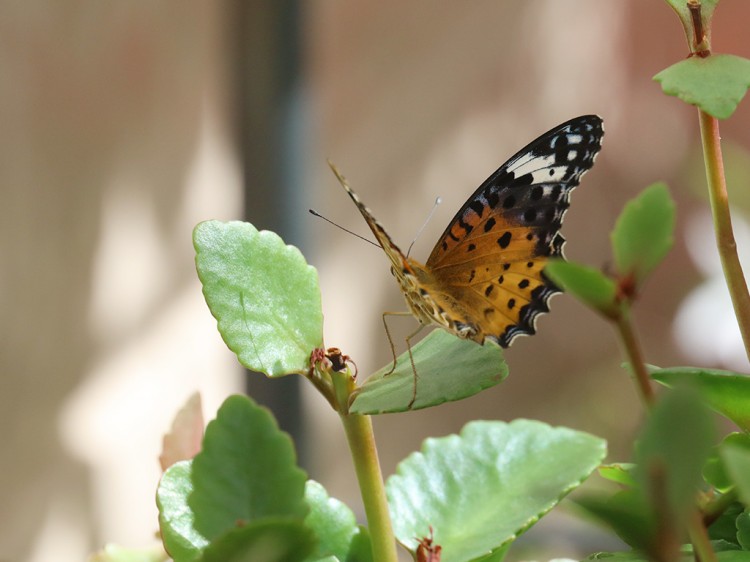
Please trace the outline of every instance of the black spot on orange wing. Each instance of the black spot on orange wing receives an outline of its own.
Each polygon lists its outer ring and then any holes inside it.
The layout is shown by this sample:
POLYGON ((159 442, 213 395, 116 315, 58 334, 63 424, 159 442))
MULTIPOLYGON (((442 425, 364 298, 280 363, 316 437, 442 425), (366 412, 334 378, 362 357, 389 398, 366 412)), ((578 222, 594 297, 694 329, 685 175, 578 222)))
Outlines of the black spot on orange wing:
POLYGON ((473 226, 469 224, 464 221, 464 218, 460 218, 457 223, 468 235, 473 230, 473 226))
POLYGON ((470 208, 481 218, 485 208, 485 206, 481 201, 475 200, 468 204, 470 208))
POLYGON ((487 192, 486 199, 489 207, 493 209, 498 206, 499 200, 499 196, 498 192, 495 190, 488 193, 487 192))

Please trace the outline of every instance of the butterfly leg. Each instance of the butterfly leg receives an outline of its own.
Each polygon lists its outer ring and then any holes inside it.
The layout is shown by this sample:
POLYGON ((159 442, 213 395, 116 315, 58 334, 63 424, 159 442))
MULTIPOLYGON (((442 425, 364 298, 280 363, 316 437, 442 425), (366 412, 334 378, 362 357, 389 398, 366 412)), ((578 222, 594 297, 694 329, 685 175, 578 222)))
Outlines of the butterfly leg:
POLYGON ((404 312, 383 312, 382 317, 386 335, 389 343, 392 355, 393 363, 391 369, 383 376, 387 376, 394 372, 397 362, 397 357, 394 343, 387 323, 386 316, 412 316, 411 312, 402 311, 404 312))
POLYGON ((411 339, 417 335, 424 328, 424 324, 420 324, 417 330, 405 338, 407 344, 407 348, 412 368, 413 374, 413 389, 412 396, 411 400, 408 405, 408 409, 411 409, 416 399, 417 389, 417 384, 418 376, 413 357, 411 347, 411 339))

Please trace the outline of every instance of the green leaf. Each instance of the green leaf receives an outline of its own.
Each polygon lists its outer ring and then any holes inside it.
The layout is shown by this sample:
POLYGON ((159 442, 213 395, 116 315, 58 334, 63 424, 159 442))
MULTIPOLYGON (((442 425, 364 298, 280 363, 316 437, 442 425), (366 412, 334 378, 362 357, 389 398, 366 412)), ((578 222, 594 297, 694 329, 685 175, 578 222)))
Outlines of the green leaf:
POLYGON ((192 476, 194 489, 189 498, 189 506, 195 514, 195 529, 212 541, 234 527, 263 518, 280 517, 304 518, 307 512, 304 494, 306 475, 297 465, 293 444, 289 436, 280 430, 269 411, 243 396, 230 396, 218 411, 217 418, 207 425, 202 451, 193 459, 192 476))
POLYGON ((597 269, 572 262, 556 259, 551 261, 546 265, 545 274, 555 283, 593 309, 608 317, 614 317, 617 313, 616 290, 616 283, 597 269))
MULTIPOLYGON (((712 549, 717 553, 725 551, 737 551, 741 550, 741 548, 735 539, 735 541, 731 542, 720 539, 718 540, 712 540, 710 541, 712 549)), ((692 548, 688 545, 683 546, 684 551, 692 552, 692 548)))
POLYGON ((746 432, 750 432, 750 377, 727 371, 689 367, 677 367, 657 370, 651 374, 653 379, 669 387, 674 387, 680 384, 687 384, 701 395, 710 407, 731 420, 746 432))
POLYGON ((709 534, 709 538, 713 541, 720 540, 735 545, 735 549, 739 547, 738 536, 738 527, 737 518, 743 511, 743 506, 738 502, 734 502, 726 508, 716 520, 711 524, 707 530, 709 534))
MULTIPOLYGON (((717 562, 750 562, 750 552, 738 550, 727 550, 716 552, 716 556, 717 562)), ((685 558, 685 562, 694 562, 695 558, 692 555, 689 559, 685 558)))
POLYGON ((750 551, 750 512, 745 511, 739 515, 736 520, 736 524, 737 534, 736 532, 737 541, 744 550, 750 551))
POLYGON ((712 451, 703 468, 702 473, 704 480, 718 491, 724 493, 732 486, 731 482, 725 470, 723 462, 719 455, 719 448, 715 447, 712 451))
POLYGON ((139 549, 126 548, 113 544, 109 544, 101 551, 89 557, 87 562, 168 562, 168 556, 162 548, 139 549))
POLYGON ((666 185, 662 183, 655 183, 644 190, 639 196, 627 203, 617 221, 611 236, 616 269, 621 277, 633 277, 635 282, 640 285, 665 256, 672 246, 675 221, 675 207, 666 185))
POLYGON ((412 347, 412 354, 418 378, 415 379, 408 352, 398 358, 395 371, 385 377, 392 365, 387 365, 368 378, 357 391, 349 410, 351 413, 366 414, 391 413, 434 406, 449 401, 460 400, 500 383, 509 374, 501 348, 491 343, 480 346, 474 342, 457 338, 438 328, 432 331, 429 335, 412 347), (410 409, 416 383, 416 399, 410 409))
POLYGON ((388 479, 386 487, 394 530, 399 541, 412 551, 416 550, 418 537, 428 537, 432 526, 435 544, 442 546, 442 560, 469 560, 488 555, 512 540, 531 526, 558 503, 560 499, 586 479, 606 454, 606 443, 599 438, 565 428, 553 428, 537 421, 517 420, 511 423, 480 421, 467 424, 459 435, 427 439, 418 453, 414 453, 398 465, 397 474, 388 479))
POLYGON ((307 264, 297 248, 285 245, 277 234, 266 231, 258 232, 250 223, 207 221, 196 226, 193 236, 198 275, 203 285, 203 292, 211 312, 218 322, 218 328, 227 346, 237 355, 240 362, 249 369, 274 377, 295 373, 305 374, 309 368, 309 357, 313 349, 322 347, 322 331, 323 321, 319 286, 316 270, 307 264))
POLYGON ((655 502, 660 504, 659 512, 668 509, 674 519, 674 524, 679 527, 695 502, 695 496, 702 481, 701 469, 709 455, 714 439, 713 419, 711 413, 698 396, 684 388, 676 388, 665 395, 653 408, 636 446, 636 479, 647 500, 656 509, 655 502))
MULTIPOLYGON (((681 21, 688 41, 688 45, 692 48, 694 37, 692 18, 690 12, 687 6, 687 0, 667 0, 667 2, 677 14, 681 21)), ((711 21, 714 10, 720 0, 701 0, 701 16, 704 32, 709 35, 707 38, 710 44, 711 21)))
POLYGON ((719 445, 712 448, 712 451, 703 468, 703 475, 705 480, 718 490, 722 492, 726 492, 735 484, 727 472, 725 464, 721 456, 721 451, 728 446, 736 446, 743 447, 750 451, 750 436, 746 433, 733 433, 726 436, 719 445))
POLYGON ((347 506, 338 500, 329 497, 324 487, 315 481, 308 480, 305 489, 305 495, 310 511, 305 521, 306 526, 314 531, 319 540, 318 546, 309 558, 309 562, 316 561, 327 556, 334 556, 339 560, 350 562, 372 562, 372 553, 367 532, 362 530, 357 524, 355 516, 347 506))
POLYGON ((656 555, 654 549, 660 533, 680 533, 686 516, 691 513, 701 482, 701 468, 713 444, 712 417, 709 410, 697 396, 685 389, 678 389, 668 393, 653 409, 637 443, 636 456, 637 465, 634 474, 638 486, 605 499, 597 497, 578 501, 588 512, 610 525, 622 539, 635 548, 656 555))
POLYGON ((727 472, 736 486, 739 498, 746 507, 750 507, 750 448, 745 444, 741 446, 736 444, 726 444, 722 447, 721 456, 726 466, 727 472))
POLYGON ((603 465, 599 467, 599 474, 606 479, 628 487, 633 487, 636 483, 633 476, 635 465, 631 463, 614 463, 616 464, 603 465))
POLYGON ((587 561, 595 561, 604 560, 608 562, 647 562, 647 558, 641 553, 633 551, 627 552, 600 552, 592 554, 585 559, 587 561))
POLYGON ((581 508, 588 515, 611 527, 622 540, 632 547, 645 551, 651 546, 655 533, 654 529, 655 525, 653 515, 648 511, 645 501, 638 491, 629 489, 618 492, 608 497, 600 495, 589 495, 575 499, 574 504, 581 508))
MULTIPOLYGON (((610 562, 648 562, 648 558, 641 553, 634 551, 628 552, 602 552, 594 554, 586 558, 587 561, 600 560, 610 562)), ((750 562, 750 553, 737 550, 727 550, 721 551, 716 548, 716 545, 712 545, 714 548, 717 562, 750 562)), ((695 562, 695 557, 692 552, 684 552, 678 557, 679 562, 695 562)))
POLYGON ((665 69, 654 76, 654 80, 660 83, 664 92, 668 95, 675 96, 686 102, 719 119, 726 119, 730 117, 750 86, 750 60, 735 55, 720 54, 709 56, 705 58, 697 57, 688 58, 665 69))
POLYGON ((301 521, 278 519, 267 519, 256 521, 244 526, 232 529, 211 543, 204 553, 201 562, 304 562, 315 547, 315 537, 312 531, 304 526, 301 521))
POLYGON ((156 500, 159 511, 159 522, 161 535, 165 548, 172 558, 179 562, 190 562, 199 558, 202 552, 208 544, 208 539, 195 529, 193 512, 188 504, 188 497, 193 492, 192 475, 192 460, 178 462, 169 467, 163 475, 157 490, 156 500))
MULTIPOLYGON (((499 548, 494 550, 487 556, 476 559, 471 562, 502 562, 507 554, 509 550, 512 543, 509 543, 499 548)), ((561 562, 565 559, 556 559, 561 562)))

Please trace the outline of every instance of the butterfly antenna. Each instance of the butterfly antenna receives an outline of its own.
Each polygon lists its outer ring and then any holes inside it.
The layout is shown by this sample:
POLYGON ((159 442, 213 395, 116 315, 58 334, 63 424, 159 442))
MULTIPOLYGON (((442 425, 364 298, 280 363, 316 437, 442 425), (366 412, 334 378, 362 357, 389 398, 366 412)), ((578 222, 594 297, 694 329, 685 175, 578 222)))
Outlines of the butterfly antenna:
POLYGON ((424 229, 431 219, 434 213, 438 206, 442 203, 442 197, 437 197, 434 204, 432 209, 428 215, 426 219, 418 231, 408 248, 406 255, 409 256, 412 248, 416 241, 420 236, 424 229))
POLYGON ((309 209, 309 212, 313 215, 324 220, 329 223, 338 228, 362 240, 379 248, 381 248, 380 245, 352 231, 345 228, 322 215, 313 209, 309 209))

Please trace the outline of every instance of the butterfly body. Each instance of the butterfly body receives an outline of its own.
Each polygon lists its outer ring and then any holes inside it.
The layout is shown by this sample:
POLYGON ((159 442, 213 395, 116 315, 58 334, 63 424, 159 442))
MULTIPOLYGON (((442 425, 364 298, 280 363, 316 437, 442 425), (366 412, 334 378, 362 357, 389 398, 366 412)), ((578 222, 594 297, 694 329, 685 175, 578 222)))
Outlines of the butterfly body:
POLYGON ((462 338, 469 339, 482 343, 484 338, 476 325, 472 323, 470 313, 456 295, 440 290, 440 283, 426 266, 410 258, 405 258, 409 267, 399 271, 392 267, 391 271, 399 283, 410 311, 421 323, 427 325, 435 323, 462 338))
POLYGON ((551 257, 561 256, 564 239, 559 232, 572 189, 578 185, 583 174, 590 169, 600 148, 603 134, 602 121, 597 115, 587 115, 570 120, 542 135, 512 157, 478 187, 449 224, 424 264, 405 256, 339 173, 334 171, 363 216, 391 262, 391 271, 398 281, 411 313, 423 324, 436 324, 459 337, 483 344, 488 339, 506 348, 517 335, 534 334, 537 315, 547 312, 549 298, 560 291, 543 273, 544 266, 551 257))

